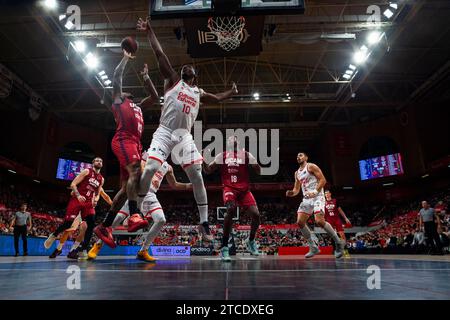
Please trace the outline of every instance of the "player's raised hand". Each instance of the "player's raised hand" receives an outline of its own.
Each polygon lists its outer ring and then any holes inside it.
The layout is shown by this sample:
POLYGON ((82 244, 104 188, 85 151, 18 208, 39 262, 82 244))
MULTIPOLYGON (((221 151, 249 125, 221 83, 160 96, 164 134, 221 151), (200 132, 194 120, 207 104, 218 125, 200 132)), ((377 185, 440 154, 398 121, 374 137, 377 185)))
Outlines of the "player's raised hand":
POLYGON ((233 94, 237 94, 238 92, 237 86, 235 82, 232 82, 232 90, 233 94))
POLYGON ((137 22, 136 29, 139 31, 146 31, 148 30, 149 22, 148 18, 145 20, 144 20, 141 18, 139 18, 137 22))
POLYGON ((136 57, 134 56, 129 52, 127 52, 127 51, 123 49, 123 53, 124 57, 126 57, 130 59, 134 59, 136 57))
POLYGON ((139 73, 143 76, 145 75, 148 75, 148 66, 145 62, 143 70, 139 73))

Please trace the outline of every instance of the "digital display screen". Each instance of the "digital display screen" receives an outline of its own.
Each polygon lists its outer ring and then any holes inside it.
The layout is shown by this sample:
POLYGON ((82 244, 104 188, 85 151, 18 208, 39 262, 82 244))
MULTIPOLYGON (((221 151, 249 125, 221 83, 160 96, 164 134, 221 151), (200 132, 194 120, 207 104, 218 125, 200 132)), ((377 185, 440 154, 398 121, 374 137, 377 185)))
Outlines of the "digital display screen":
POLYGON ((70 160, 59 158, 57 172, 56 177, 57 179, 66 180, 72 181, 79 173, 85 169, 90 168, 92 168, 92 164, 78 161, 70 160))
POLYGON ((385 177, 399 175, 404 174, 401 157, 399 153, 376 157, 359 161, 360 172, 361 180, 367 180, 385 177))

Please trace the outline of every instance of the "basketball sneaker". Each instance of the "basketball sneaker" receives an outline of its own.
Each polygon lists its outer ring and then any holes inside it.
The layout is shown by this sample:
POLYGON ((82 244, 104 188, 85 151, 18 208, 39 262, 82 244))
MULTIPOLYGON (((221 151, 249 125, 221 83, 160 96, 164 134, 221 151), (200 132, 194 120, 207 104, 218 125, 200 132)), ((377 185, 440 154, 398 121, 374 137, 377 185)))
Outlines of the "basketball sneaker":
POLYGON ((311 258, 317 254, 321 253, 320 252, 320 250, 317 245, 310 245, 310 247, 309 251, 305 256, 305 258, 311 258))
POLYGON ((95 243, 88 253, 88 259, 91 260, 95 260, 98 255, 103 245, 102 243, 95 243))
POLYGON ((340 259, 343 255, 344 253, 345 245, 344 241, 339 241, 336 245, 336 249, 334 253, 334 255, 336 259, 340 259))
POLYGON ((222 261, 227 262, 231 262, 231 258, 229 254, 229 247, 227 246, 225 246, 221 248, 220 254, 222 261))
POLYGON ((136 213, 129 218, 128 223, 128 232, 135 232, 141 229, 147 228, 149 225, 148 221, 141 216, 140 214, 136 213))
POLYGON ((78 255, 78 260, 83 261, 88 260, 88 255, 87 250, 83 250, 79 252, 78 255))
POLYGON ((54 259, 55 258, 59 255, 61 255, 62 251, 63 250, 58 250, 57 247, 49 257, 50 259, 54 259))
POLYGON ((97 236, 100 239, 110 247, 113 248, 117 247, 116 246, 116 244, 113 238, 112 233, 112 227, 105 227, 102 225, 98 225, 95 229, 94 227, 94 232, 97 236))
POLYGON ((75 260, 79 259, 78 258, 78 253, 77 249, 73 249, 75 250, 71 250, 67 256, 67 258, 75 260))
POLYGON ((49 236, 44 243, 44 245, 45 249, 49 249, 52 245, 56 239, 56 238, 53 234, 53 233, 49 235, 49 236))
POLYGON ((255 240, 250 241, 248 238, 246 241, 246 246, 247 250, 251 253, 251 255, 259 256, 260 254, 259 250, 258 249, 257 244, 255 240))
POLYGON ((213 242, 214 238, 210 231, 209 225, 208 222, 203 222, 203 223, 199 225, 199 232, 202 236, 202 239, 207 242, 213 242))
POLYGON ((136 258, 139 260, 140 260, 148 262, 156 262, 157 259, 149 255, 148 251, 144 250, 140 250, 137 254, 136 258))

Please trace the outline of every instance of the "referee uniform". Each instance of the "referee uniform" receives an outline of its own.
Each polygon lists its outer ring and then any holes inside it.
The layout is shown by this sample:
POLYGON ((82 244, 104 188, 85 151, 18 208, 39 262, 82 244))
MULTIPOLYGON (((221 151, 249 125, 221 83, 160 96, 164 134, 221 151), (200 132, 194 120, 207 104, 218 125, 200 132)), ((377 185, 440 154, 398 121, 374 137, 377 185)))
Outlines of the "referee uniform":
POLYGON ((427 242, 432 248, 435 253, 439 253, 442 252, 442 246, 439 235, 437 231, 437 225, 435 221, 435 210, 429 207, 427 208, 422 208, 419 213, 419 214, 422 219, 424 226, 425 235, 427 242), (437 251, 435 250, 437 246, 437 251))
POLYGON ((19 254, 19 238, 22 237, 23 245, 23 251, 24 255, 28 255, 27 244, 27 223, 29 219, 31 224, 31 215, 29 212, 23 211, 18 211, 15 213, 14 236, 14 245, 16 256, 20 255, 19 254))

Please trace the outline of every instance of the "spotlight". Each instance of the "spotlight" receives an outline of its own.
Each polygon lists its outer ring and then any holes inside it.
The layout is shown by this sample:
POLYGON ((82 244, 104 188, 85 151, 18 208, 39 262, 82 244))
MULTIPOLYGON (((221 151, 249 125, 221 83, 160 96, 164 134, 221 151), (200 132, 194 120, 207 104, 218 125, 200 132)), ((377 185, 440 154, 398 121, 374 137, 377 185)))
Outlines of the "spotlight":
POLYGON ((354 70, 356 70, 356 66, 355 66, 351 64, 349 65, 349 69, 354 70))
POLYGON ((353 71, 351 70, 346 70, 345 74, 352 75, 353 73, 353 71))
POLYGON ((259 93, 255 93, 254 92, 253 97, 258 100, 260 98, 260 94, 259 93))
POLYGON ((84 52, 86 49, 86 44, 85 42, 81 40, 77 40, 76 42, 75 40, 74 46, 76 51, 79 52, 84 52))
POLYGON ((347 74, 344 74, 343 77, 344 78, 348 80, 352 77, 351 76, 347 74))
POLYGON ((378 43, 381 39, 381 37, 382 33, 378 31, 373 31, 368 35, 367 40, 370 46, 371 45, 378 43))
POLYGON ((385 14, 383 15, 389 19, 395 14, 389 9, 388 9, 382 14, 385 14))
POLYGON ((107 86, 110 86, 112 82, 110 81, 112 80, 107 80, 103 83, 107 86))
POLYGON ((288 93, 285 95, 288 97, 291 95, 288 93))
POLYGON ((360 64, 365 62, 367 60, 368 56, 366 52, 361 50, 361 51, 356 52, 354 55, 354 60, 356 64, 360 64))
POLYGON ((51 10, 56 9, 58 5, 56 0, 44 0, 43 3, 43 4, 47 9, 51 10))
POLYGON ((103 70, 99 72, 98 75, 101 76, 105 75, 107 73, 103 70))
POLYGON ((59 16, 59 21, 61 21, 66 18, 66 15, 64 14, 60 15, 59 16))
POLYGON ((69 30, 70 30, 75 26, 69 19, 65 25, 65 28, 69 30))
POLYGON ((397 10, 398 8, 398 4, 396 3, 390 3, 390 7, 391 7, 397 10))
POLYGON ((86 55, 85 59, 86 58, 85 62, 89 69, 94 69, 98 66, 99 62, 98 58, 90 52, 86 55))
POLYGON ((291 97, 290 96, 286 99, 291 100, 291 97))
POLYGON ((33 179, 34 182, 39 183, 40 183, 40 181, 35 179, 33 179))
POLYGON ((16 174, 16 171, 8 169, 8 172, 15 174, 16 174))
POLYGON ((260 97, 258 96, 259 97, 254 97, 254 100, 258 101, 259 99, 260 101, 260 97))

